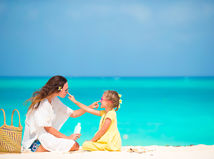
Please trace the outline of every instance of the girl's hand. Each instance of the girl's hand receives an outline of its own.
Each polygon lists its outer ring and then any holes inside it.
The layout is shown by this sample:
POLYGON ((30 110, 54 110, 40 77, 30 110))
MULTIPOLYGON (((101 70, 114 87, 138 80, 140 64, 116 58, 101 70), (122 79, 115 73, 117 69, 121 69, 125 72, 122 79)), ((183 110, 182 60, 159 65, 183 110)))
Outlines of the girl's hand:
POLYGON ((79 138, 80 138, 81 134, 73 134, 67 137, 69 138, 67 139, 76 140, 79 138))
POLYGON ((74 97, 74 95, 73 97, 70 93, 68 97, 72 102, 75 102, 76 101, 74 97))
POLYGON ((93 109, 96 108, 96 110, 99 106, 99 104, 97 104, 101 101, 97 101, 97 102, 92 103, 89 107, 93 109))

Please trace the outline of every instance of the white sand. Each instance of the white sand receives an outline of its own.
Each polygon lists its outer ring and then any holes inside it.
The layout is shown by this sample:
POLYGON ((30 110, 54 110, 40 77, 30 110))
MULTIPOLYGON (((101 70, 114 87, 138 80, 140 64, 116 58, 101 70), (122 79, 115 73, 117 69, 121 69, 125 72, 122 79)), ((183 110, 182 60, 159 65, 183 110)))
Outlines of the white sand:
POLYGON ((19 154, 15 153, 16 154, 0 153, 0 159, 94 159, 98 158, 107 159, 116 159, 120 158, 125 159, 175 159, 214 159, 214 145, 197 145, 195 146, 182 146, 178 147, 170 146, 130 146, 122 147, 122 151, 120 152, 109 152, 103 151, 89 152, 80 150, 75 152, 62 153, 58 152, 47 152, 41 153, 23 152, 19 154))

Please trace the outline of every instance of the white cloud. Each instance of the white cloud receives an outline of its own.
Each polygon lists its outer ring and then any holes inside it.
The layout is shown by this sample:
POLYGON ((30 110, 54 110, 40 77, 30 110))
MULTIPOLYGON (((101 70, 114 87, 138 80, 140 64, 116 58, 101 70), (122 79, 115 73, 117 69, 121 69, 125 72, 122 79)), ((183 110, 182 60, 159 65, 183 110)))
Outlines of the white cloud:
POLYGON ((93 18, 97 18, 101 17, 99 18, 110 16, 114 14, 115 12, 114 7, 113 7, 109 5, 98 5, 94 4, 92 5, 84 5, 80 7, 76 8, 77 7, 73 8, 69 8, 66 12, 67 15, 73 17, 71 18, 76 19, 93 18))
POLYGON ((140 22, 143 22, 149 19, 151 13, 149 8, 140 4, 124 5, 119 5, 115 6, 111 5, 100 5, 95 4, 91 5, 86 5, 79 8, 71 8, 68 10, 67 11, 67 15, 68 15, 75 19, 92 18, 102 18, 113 17, 117 17, 121 18, 121 16, 130 17, 135 19, 140 22))
POLYGON ((120 11, 126 15, 133 17, 137 20, 141 22, 146 22, 144 21, 149 20, 150 17, 151 19, 151 10, 147 7, 143 5, 136 4, 134 5, 125 5, 120 8, 120 11))
POLYGON ((146 23, 146 22, 154 24, 173 25, 190 24, 196 21, 201 20, 204 18, 209 18, 214 16, 214 8, 213 4, 203 2, 199 3, 181 2, 175 2, 169 4, 163 5, 163 4, 156 8, 152 5, 146 5, 142 3, 131 3, 114 5, 108 4, 87 4, 74 7, 68 9, 66 14, 72 17, 72 19, 81 20, 87 18, 101 19, 102 18, 134 18, 137 22, 146 23))

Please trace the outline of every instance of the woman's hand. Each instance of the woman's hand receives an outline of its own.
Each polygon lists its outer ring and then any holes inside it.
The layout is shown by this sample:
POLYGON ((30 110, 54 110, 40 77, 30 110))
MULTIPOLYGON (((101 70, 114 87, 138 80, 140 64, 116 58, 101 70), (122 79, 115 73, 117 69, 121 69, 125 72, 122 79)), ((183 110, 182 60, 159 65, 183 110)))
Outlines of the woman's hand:
POLYGON ((69 138, 67 139, 76 140, 79 138, 80 138, 81 134, 73 134, 67 137, 69 138))
POLYGON ((93 109, 96 108, 96 110, 99 106, 99 104, 97 104, 101 101, 97 101, 97 102, 92 103, 89 107, 93 109))

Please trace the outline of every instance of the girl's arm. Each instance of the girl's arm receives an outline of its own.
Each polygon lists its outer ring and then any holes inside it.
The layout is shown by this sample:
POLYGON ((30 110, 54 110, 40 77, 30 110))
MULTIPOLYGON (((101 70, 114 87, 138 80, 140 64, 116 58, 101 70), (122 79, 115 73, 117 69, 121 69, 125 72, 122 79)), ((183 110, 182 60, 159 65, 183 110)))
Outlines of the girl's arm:
POLYGON ((53 135, 58 138, 62 138, 74 140, 78 139, 80 136, 80 134, 73 134, 69 136, 67 136, 63 134, 54 128, 52 127, 44 127, 45 130, 49 133, 53 135))
POLYGON ((102 127, 95 135, 92 139, 91 141, 96 142, 98 140, 105 134, 109 127, 111 123, 111 119, 107 118, 104 123, 102 127))
POLYGON ((75 98, 72 96, 70 94, 68 98, 78 106, 82 109, 89 113, 99 116, 101 116, 101 115, 100 111, 92 109, 77 101, 76 102, 75 98))
POLYGON ((75 118, 80 116, 84 114, 86 111, 82 110, 84 109, 81 109, 77 110, 73 111, 73 112, 70 116, 70 117, 75 118))
MULTIPOLYGON (((75 118, 80 116, 84 114, 86 111, 82 109, 78 109, 80 110, 75 110, 70 116, 70 117, 75 118)), ((95 102, 89 106, 88 107, 93 109, 94 108, 98 108, 99 105, 98 102, 95 102)))

